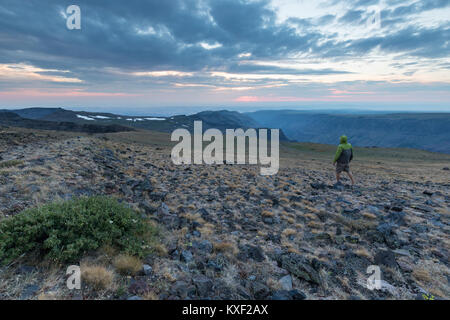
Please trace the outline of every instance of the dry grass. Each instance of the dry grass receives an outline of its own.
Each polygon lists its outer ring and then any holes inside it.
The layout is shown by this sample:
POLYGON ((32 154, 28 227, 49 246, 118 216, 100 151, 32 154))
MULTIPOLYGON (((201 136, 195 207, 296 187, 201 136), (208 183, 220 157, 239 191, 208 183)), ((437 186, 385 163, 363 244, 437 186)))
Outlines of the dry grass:
POLYGON ((58 293, 52 292, 48 292, 46 293, 42 293, 37 296, 37 300, 61 300, 61 298, 56 294, 58 293))
POLYGON ((281 285, 279 281, 271 277, 269 277, 266 281, 266 285, 271 288, 275 290, 282 290, 281 285))
POLYGON ((355 249, 355 254, 359 256, 367 258, 369 260, 373 259, 372 258, 372 256, 369 251, 365 248, 362 247, 360 248, 356 250, 355 249))
POLYGON ((214 232, 215 227, 214 224, 208 223, 207 223, 202 226, 203 227, 198 228, 202 235, 209 236, 213 234, 214 232))
POLYGON ((166 247, 162 244, 158 243, 153 246, 153 248, 156 254, 160 257, 166 257, 168 255, 168 251, 166 247))
POLYGON ((426 269, 422 268, 418 268, 413 270, 412 274, 415 279, 422 282, 428 283, 432 281, 431 274, 426 269))
POLYGON ((160 272, 161 275, 170 282, 175 282, 177 280, 177 276, 176 275, 170 268, 166 266, 160 272))
POLYGON ((139 259, 133 256, 125 254, 120 254, 115 258, 113 262, 114 266, 116 269, 120 274, 129 275, 134 275, 138 273, 142 268, 142 261, 139 259))
POLYGON ((286 237, 288 237, 292 235, 294 235, 298 232, 296 230, 291 228, 286 228, 288 229, 283 230, 282 235, 286 237))
POLYGON ((116 256, 118 252, 117 249, 112 246, 108 245, 105 245, 100 248, 99 252, 109 258, 116 256))
POLYGON ((257 232, 258 236, 263 237, 264 237, 269 233, 263 230, 258 230, 257 232))
POLYGON ((82 280, 96 290, 107 290, 113 288, 114 278, 114 273, 102 266, 98 265, 93 265, 81 264, 81 272, 82 280))
POLYGON ((264 217, 273 217, 274 215, 275 214, 271 211, 266 210, 262 211, 261 215, 264 217))
POLYGON ((228 265, 228 267, 227 265, 222 273, 222 280, 231 288, 235 288, 240 285, 238 279, 239 275, 238 270, 236 266, 232 264, 228 265))
POLYGON ((373 221, 365 221, 361 219, 357 219, 359 220, 353 220, 349 221, 348 226, 354 231, 363 231, 371 229, 373 229, 377 226, 377 222, 373 221))
POLYGON ((300 254, 300 251, 294 247, 292 246, 288 246, 287 251, 290 253, 300 254))
POLYGON ((292 225, 295 224, 295 219, 291 217, 288 217, 286 220, 288 223, 292 225))
POLYGON ((143 299, 145 300, 149 300, 153 301, 155 300, 159 300, 159 298, 157 294, 151 291, 149 292, 148 292, 143 295, 143 299))
POLYGON ((6 161, 0 162, 0 169, 10 168, 13 167, 23 164, 23 161, 19 160, 8 160, 10 161, 6 161))
POLYGON ((363 214, 362 212, 362 216, 368 219, 370 219, 374 220, 378 217, 377 216, 373 214, 368 212, 364 212, 363 214))
POLYGON ((236 254, 238 251, 235 244, 231 242, 225 241, 219 241, 221 242, 217 242, 213 243, 213 247, 215 252, 220 252, 224 253, 228 252, 229 253, 236 254))
POLYGON ((313 229, 320 229, 322 228, 322 224, 318 222, 314 221, 310 221, 307 225, 309 227, 313 229))
POLYGON ((358 219, 354 220, 343 216, 338 214, 334 214, 330 216, 337 222, 347 227, 352 231, 363 231, 371 229, 373 229, 377 226, 377 222, 375 221, 367 221, 362 219, 358 219))
POLYGON ((309 213, 305 213, 307 214, 304 214, 304 217, 309 219, 312 220, 316 220, 317 216, 313 214, 309 213))
POLYGON ((204 224, 205 222, 204 220, 199 213, 191 214, 193 213, 187 213, 181 216, 185 217, 185 218, 190 221, 194 221, 200 224, 204 224))
POLYGON ((448 299, 450 295, 450 291, 448 285, 448 276, 450 273, 449 269, 444 265, 437 263, 432 260, 421 260, 413 270, 412 275, 416 280, 419 285, 433 295, 448 299))
POLYGON ((282 197, 279 199, 280 203, 287 204, 285 203, 289 203, 289 199, 285 197, 282 197))

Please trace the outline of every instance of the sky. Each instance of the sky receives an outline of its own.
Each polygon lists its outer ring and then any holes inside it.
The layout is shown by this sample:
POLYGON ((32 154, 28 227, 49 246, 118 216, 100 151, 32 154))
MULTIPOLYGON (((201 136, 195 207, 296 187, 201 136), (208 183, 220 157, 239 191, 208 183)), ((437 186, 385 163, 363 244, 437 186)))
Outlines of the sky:
POLYGON ((115 111, 143 113, 153 108, 178 107, 232 107, 244 110, 258 108, 352 108, 381 110, 450 111, 450 0, 316 0, 169 0, 108 0, 0 0, 0 108, 35 107, 63 107, 89 111, 115 111), (69 29, 66 22, 73 16, 67 9, 71 4, 80 7, 80 29, 69 29))

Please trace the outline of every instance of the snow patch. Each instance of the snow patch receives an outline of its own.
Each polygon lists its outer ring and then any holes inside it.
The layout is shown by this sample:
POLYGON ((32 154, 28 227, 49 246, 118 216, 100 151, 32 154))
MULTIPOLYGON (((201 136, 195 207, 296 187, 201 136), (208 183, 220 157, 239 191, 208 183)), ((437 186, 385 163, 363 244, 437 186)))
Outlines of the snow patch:
POLYGON ((75 115, 79 118, 84 120, 95 121, 95 119, 85 116, 76 114, 78 115, 75 115))

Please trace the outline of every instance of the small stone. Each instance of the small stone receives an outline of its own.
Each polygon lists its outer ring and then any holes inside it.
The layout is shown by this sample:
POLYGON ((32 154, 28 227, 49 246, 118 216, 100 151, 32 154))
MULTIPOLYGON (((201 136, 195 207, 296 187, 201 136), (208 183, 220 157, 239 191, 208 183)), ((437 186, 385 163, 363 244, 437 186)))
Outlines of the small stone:
POLYGON ((289 293, 291 296, 293 300, 302 300, 306 299, 306 295, 304 293, 297 290, 290 290, 289 293))
POLYGON ((143 267, 143 273, 146 275, 150 275, 152 272, 152 267, 150 265, 144 264, 143 267))
POLYGON ((288 291, 284 290, 280 290, 275 292, 274 293, 270 298, 272 300, 292 300, 292 298, 288 291))
POLYGON ((265 257, 263 251, 260 247, 248 245, 246 248, 247 253, 247 257, 258 262, 261 262, 265 260, 265 257))
POLYGON ((428 227, 426 225, 420 224, 416 223, 418 224, 415 224, 411 225, 411 228, 418 233, 424 233, 428 232, 428 227))
POLYGON ((340 183, 336 183, 333 185, 333 189, 340 191, 346 190, 345 189, 345 188, 343 184, 339 182, 340 183))
POLYGON ((328 186, 326 184, 322 183, 311 183, 310 186, 314 189, 319 190, 324 189, 328 186))
POLYGON ((132 296, 126 299, 129 300, 144 300, 140 297, 135 295, 133 296, 132 296))
POLYGON ((180 257, 181 261, 183 261, 187 263, 191 262, 193 260, 193 256, 191 252, 187 250, 183 250, 180 257))
POLYGON ((270 293, 270 291, 268 287, 264 284, 260 282, 254 282, 252 286, 255 299, 260 300, 262 300, 266 298, 270 293))
POLYGON ((394 253, 398 255, 405 256, 411 256, 409 251, 404 249, 397 249, 392 251, 394 252, 394 253))
POLYGON ((165 192, 152 192, 149 196, 152 201, 164 201, 166 197, 167 193, 165 192))
POLYGON ((400 206, 392 206, 390 209, 395 212, 402 212, 403 210, 404 209, 400 206))
POLYGON ((323 232, 318 234, 314 237, 318 240, 320 240, 331 241, 331 237, 327 232, 323 232))
POLYGON ((287 276, 282 277, 279 281, 282 289, 285 290, 289 291, 293 289, 292 286, 292 277, 289 275, 285 275, 287 276))
POLYGON ((207 277, 203 275, 197 275, 192 278, 193 283, 197 289, 197 292, 200 297, 205 297, 209 295, 213 287, 213 283, 212 280, 207 277))
POLYGON ((405 261, 400 258, 397 262, 397 263, 402 271, 407 272, 412 272, 413 270, 413 265, 407 261, 405 261))
POLYGON ((304 293, 297 290, 281 290, 274 292, 272 296, 268 299, 275 300, 302 300, 306 299, 306 295, 304 293))
POLYGON ((184 281, 177 281, 172 285, 171 290, 172 294, 180 297, 183 299, 187 298, 190 292, 190 288, 189 284, 184 281))
POLYGON ((145 281, 141 280, 136 280, 138 281, 133 281, 130 285, 128 289, 128 291, 132 294, 136 295, 141 294, 145 294, 149 292, 150 291, 150 287, 149 286, 145 281))
POLYGON ((212 243, 208 240, 203 240, 201 241, 194 241, 193 244, 193 248, 200 252, 208 254, 212 253, 213 249, 213 247, 212 243))
POLYGON ((397 264, 394 253, 390 250, 379 250, 376 254, 374 258, 375 264, 381 264, 391 268, 396 268, 397 264))
POLYGON ((32 298, 40 289, 41 288, 37 285, 33 284, 34 285, 29 285, 25 286, 20 298, 22 300, 27 300, 32 298))
POLYGON ((284 254, 277 258, 278 266, 289 271, 292 274, 299 278, 312 283, 320 284, 320 278, 318 273, 313 267, 310 261, 304 257, 298 254, 294 253, 287 253, 289 254, 284 254))
POLYGON ((158 209, 157 212, 158 215, 168 215, 170 214, 170 210, 167 205, 163 202, 158 209))

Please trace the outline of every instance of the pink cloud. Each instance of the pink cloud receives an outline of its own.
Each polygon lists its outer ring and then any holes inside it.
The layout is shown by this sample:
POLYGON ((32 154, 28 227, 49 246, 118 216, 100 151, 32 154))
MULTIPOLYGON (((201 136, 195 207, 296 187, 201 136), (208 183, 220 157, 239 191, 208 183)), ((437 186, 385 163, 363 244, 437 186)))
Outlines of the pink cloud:
POLYGON ((37 97, 62 97, 60 98, 69 97, 116 97, 139 96, 135 94, 122 93, 118 92, 114 93, 106 92, 92 92, 82 91, 78 89, 70 90, 66 90, 44 91, 32 89, 30 90, 24 89, 20 90, 6 91, 0 91, 0 97, 10 98, 37 97))
POLYGON ((333 94, 320 96, 310 97, 278 96, 241 96, 235 99, 234 102, 245 103, 281 102, 355 102, 359 103, 370 102, 378 102, 382 103, 391 102, 414 102, 423 101, 425 100, 431 102, 441 102, 450 98, 448 92, 434 92, 434 94, 420 95, 419 96, 407 93, 399 93, 395 94, 384 92, 357 92, 343 91, 332 89, 333 94))
POLYGON ((332 96, 352 95, 367 95, 374 94, 374 92, 366 91, 353 91, 334 89, 329 89, 332 93, 333 94, 332 96))

